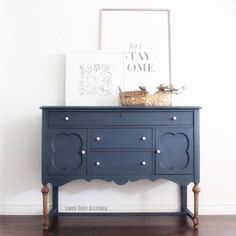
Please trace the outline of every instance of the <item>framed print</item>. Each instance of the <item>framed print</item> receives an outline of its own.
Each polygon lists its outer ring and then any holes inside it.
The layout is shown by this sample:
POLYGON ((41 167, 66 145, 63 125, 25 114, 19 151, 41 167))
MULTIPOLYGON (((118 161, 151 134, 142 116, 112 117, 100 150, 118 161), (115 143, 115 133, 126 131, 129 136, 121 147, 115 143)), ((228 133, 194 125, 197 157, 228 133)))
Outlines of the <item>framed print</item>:
POLYGON ((126 90, 133 89, 137 89, 139 85, 145 85, 150 90, 154 90, 157 85, 161 83, 167 84, 171 83, 170 37, 170 21, 169 10, 145 9, 100 9, 100 36, 99 45, 100 49, 109 50, 117 50, 125 52, 125 67, 124 74, 125 78, 124 85, 126 90))
POLYGON ((69 53, 66 56, 66 86, 65 101, 66 105, 91 106, 110 106, 119 104, 118 89, 119 86, 123 87, 124 61, 124 53, 118 53, 99 51, 95 51, 93 52, 69 53))

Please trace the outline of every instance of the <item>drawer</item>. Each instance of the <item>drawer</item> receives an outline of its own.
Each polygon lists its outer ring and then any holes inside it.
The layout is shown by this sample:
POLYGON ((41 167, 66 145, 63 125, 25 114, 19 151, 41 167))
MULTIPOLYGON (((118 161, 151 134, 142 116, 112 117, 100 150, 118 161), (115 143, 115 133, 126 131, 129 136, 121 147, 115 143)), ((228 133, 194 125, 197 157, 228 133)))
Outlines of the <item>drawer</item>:
POLYGON ((148 175, 152 174, 152 159, 153 153, 150 151, 141 151, 137 152, 137 151, 124 152, 118 151, 119 152, 113 151, 109 151, 105 152, 90 152, 89 169, 90 175, 130 175, 141 174, 148 175))
POLYGON ((85 126, 94 125, 111 125, 115 126, 122 125, 168 125, 193 125, 193 111, 164 111, 148 110, 144 112, 133 110, 135 111, 67 111, 49 111, 48 116, 48 122, 49 126, 70 126, 87 125, 85 126))
POLYGON ((143 129, 139 128, 135 129, 117 128, 114 129, 112 128, 108 129, 93 129, 89 130, 89 148, 152 148, 152 129, 143 129))

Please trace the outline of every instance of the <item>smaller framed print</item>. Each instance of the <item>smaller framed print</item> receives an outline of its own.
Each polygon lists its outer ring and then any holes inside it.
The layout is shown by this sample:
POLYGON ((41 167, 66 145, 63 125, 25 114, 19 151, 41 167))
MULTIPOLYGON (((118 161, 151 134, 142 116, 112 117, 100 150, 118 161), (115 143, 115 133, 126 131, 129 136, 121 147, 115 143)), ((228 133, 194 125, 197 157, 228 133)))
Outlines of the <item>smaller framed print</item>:
POLYGON ((88 106, 106 106, 119 105, 118 88, 119 86, 123 87, 124 79, 124 54, 117 52, 107 52, 99 50, 92 52, 68 53, 66 56, 66 82, 65 101, 65 105, 88 106))

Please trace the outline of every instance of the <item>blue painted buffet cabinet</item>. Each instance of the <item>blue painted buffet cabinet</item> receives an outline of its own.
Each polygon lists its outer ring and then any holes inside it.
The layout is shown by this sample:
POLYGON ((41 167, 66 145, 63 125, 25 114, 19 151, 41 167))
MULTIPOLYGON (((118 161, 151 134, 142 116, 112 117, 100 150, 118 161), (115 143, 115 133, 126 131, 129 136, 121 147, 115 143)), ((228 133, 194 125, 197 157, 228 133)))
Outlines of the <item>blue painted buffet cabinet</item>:
POLYGON ((95 179, 100 179, 106 181, 113 181, 118 184, 124 184, 130 181, 134 181, 142 179, 149 179, 153 181, 160 178, 169 180, 174 182, 180 186, 181 202, 180 212, 164 213, 155 213, 162 215, 168 214, 186 216, 192 217, 194 229, 198 228, 199 221, 198 216, 198 197, 200 190, 198 185, 200 176, 199 137, 199 107, 98 107, 53 106, 49 107, 41 107, 42 111, 42 162, 43 226, 46 231, 49 227, 50 223, 54 216, 66 214, 58 211, 58 187, 73 180, 80 179, 90 180, 95 179), (192 213, 187 206, 187 187, 190 183, 194 183, 193 189, 194 197, 194 212, 192 213), (48 183, 52 184, 53 204, 52 210, 48 210, 48 183))

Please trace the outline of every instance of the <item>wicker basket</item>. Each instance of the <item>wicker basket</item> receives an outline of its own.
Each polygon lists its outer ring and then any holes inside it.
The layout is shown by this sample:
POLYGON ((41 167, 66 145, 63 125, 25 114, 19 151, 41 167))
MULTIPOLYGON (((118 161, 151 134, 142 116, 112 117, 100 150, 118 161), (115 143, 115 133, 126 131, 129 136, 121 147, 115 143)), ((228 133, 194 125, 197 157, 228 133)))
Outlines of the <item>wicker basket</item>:
POLYGON ((119 88, 119 92, 120 102, 122 106, 170 106, 171 104, 171 96, 172 94, 170 92, 158 91, 157 92, 153 94, 149 94, 146 90, 130 91, 128 91, 122 92, 120 86, 119 88))
POLYGON ((149 94, 147 95, 146 106, 171 106, 171 98, 172 94, 169 92, 159 91, 153 94, 149 94))
POLYGON ((122 106, 144 106, 146 103, 148 92, 144 90, 130 91, 122 92, 120 86, 119 89, 119 93, 120 101, 122 106))

